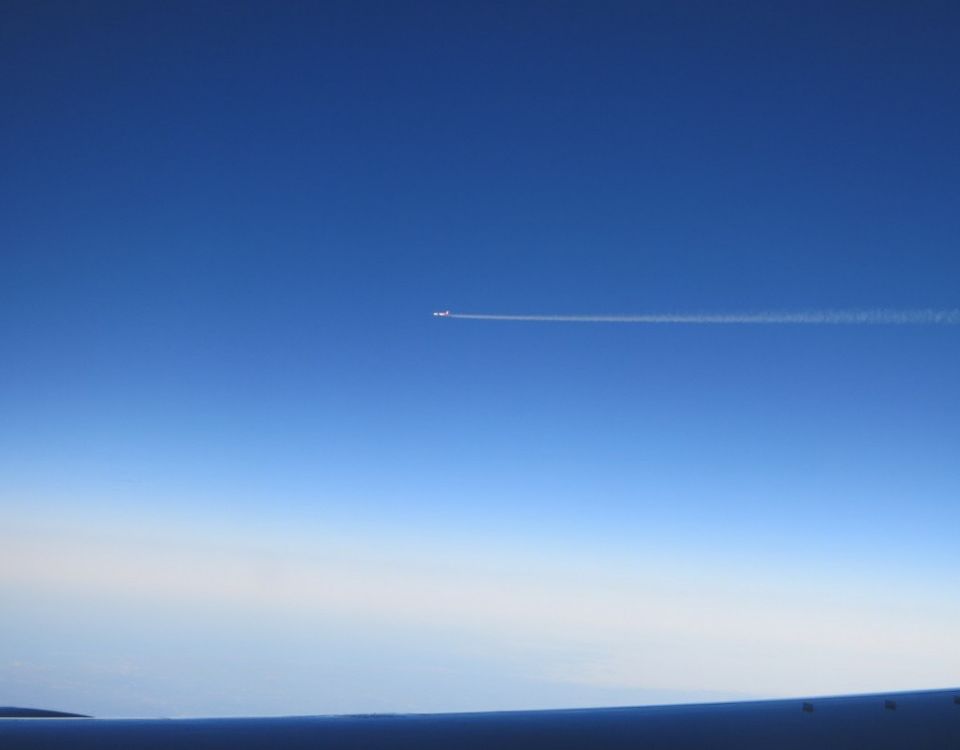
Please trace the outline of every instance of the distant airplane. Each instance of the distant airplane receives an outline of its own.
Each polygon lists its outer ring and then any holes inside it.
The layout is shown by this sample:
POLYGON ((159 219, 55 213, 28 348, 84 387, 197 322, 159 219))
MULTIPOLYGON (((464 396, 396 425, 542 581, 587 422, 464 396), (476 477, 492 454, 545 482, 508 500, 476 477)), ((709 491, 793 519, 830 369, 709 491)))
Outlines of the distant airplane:
POLYGON ((452 314, 450 310, 444 310, 446 311, 442 311, 434 312, 432 313, 434 317, 448 317, 452 314))
POLYGON ((206 719, 144 719, 36 718, 36 709, 0 709, 0 723, 0 747, 4 750, 92 750, 101 748, 227 750, 318 750, 666 750, 957 750, 960 746, 960 689, 806 699, 621 708, 438 714, 418 714, 206 719))

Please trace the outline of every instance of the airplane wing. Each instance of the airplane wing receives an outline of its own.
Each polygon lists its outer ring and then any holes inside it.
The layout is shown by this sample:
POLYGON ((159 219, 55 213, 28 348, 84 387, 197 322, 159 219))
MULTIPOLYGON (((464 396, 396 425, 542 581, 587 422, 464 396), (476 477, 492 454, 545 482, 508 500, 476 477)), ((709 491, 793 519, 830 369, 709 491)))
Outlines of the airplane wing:
POLYGON ((0 718, 0 746, 6 750, 123 748, 127 750, 193 749, 202 750, 546 750, 955 750, 960 747, 960 689, 788 700, 646 707, 448 714, 420 714, 261 718, 179 719, 0 718))

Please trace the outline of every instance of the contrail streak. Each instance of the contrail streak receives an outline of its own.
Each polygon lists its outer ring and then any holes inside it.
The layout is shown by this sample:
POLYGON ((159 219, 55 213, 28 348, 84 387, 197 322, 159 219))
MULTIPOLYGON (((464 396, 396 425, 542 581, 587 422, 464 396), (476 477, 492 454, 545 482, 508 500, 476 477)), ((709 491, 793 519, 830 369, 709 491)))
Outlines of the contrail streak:
POLYGON ((470 320, 589 323, 676 324, 713 325, 769 324, 826 325, 960 325, 960 309, 941 309, 897 310, 875 309, 871 310, 836 310, 793 312, 769 312, 714 314, 573 315, 448 313, 442 317, 470 320))

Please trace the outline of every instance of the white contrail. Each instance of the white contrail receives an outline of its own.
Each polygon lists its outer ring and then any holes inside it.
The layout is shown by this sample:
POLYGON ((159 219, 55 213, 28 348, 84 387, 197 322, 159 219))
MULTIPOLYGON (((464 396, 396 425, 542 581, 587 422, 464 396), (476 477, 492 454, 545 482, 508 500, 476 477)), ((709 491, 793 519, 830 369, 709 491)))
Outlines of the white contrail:
POLYGON ((547 322, 659 324, 787 324, 812 325, 960 325, 960 309, 942 309, 896 310, 874 309, 870 310, 834 310, 795 312, 780 312, 680 314, 596 315, 496 314, 450 313, 444 317, 473 320, 547 322))

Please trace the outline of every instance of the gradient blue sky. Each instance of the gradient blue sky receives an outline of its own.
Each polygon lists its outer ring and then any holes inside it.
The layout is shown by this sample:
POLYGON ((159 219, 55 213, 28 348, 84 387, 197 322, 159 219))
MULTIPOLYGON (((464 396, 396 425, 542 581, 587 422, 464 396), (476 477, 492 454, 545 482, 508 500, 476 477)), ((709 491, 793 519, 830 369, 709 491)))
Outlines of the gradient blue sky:
POLYGON ((117 716, 549 707, 940 686, 960 682, 955 630, 960 612, 960 328, 953 326, 604 326, 433 320, 430 311, 608 314, 950 308, 960 305, 960 96, 960 7, 950 2, 327 3, 39 2, 5 2, 0 13, 0 342, 0 596, 0 701, 117 716))

